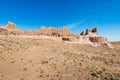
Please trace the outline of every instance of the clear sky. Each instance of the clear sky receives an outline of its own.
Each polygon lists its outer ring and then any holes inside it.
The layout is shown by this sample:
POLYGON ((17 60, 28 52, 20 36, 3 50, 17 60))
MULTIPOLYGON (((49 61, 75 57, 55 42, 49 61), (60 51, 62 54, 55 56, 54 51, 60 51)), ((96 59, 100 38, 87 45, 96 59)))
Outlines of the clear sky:
POLYGON ((17 24, 18 28, 24 30, 35 30, 40 28, 40 26, 45 26, 47 27, 52 26, 58 28, 62 28, 63 26, 67 26, 71 31, 75 33, 79 33, 84 30, 84 31, 88 28, 93 29, 91 28, 97 27, 99 31, 99 34, 104 36, 108 38, 111 41, 120 41, 120 0, 0 0, 0 26, 2 26, 6 25, 7 21, 10 21, 17 24))

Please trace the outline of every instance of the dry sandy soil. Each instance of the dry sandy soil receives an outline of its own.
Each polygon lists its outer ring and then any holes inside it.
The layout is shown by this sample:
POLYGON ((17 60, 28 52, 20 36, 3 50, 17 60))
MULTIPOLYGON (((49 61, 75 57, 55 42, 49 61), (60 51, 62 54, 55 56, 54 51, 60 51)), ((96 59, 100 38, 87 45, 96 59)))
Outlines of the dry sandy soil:
POLYGON ((46 38, 28 37, 24 37, 6 36, 0 36, 0 80, 120 80, 120 42, 112 42, 112 45, 116 48, 112 49, 105 47, 96 47, 89 45, 76 44, 72 44, 60 41, 61 40, 55 40, 51 38, 46 38))

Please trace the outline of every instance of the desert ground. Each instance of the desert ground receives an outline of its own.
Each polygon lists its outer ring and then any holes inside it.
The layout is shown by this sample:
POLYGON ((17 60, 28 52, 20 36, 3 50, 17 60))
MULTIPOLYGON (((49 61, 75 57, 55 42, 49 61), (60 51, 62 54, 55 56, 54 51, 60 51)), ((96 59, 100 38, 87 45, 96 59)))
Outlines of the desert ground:
POLYGON ((99 46, 97 47, 85 44, 81 44, 69 43, 62 41, 56 38, 41 37, 17 36, 10 36, 4 35, 6 36, 0 36, 0 80, 120 80, 120 42, 111 42, 114 48, 113 49, 103 46, 99 46))

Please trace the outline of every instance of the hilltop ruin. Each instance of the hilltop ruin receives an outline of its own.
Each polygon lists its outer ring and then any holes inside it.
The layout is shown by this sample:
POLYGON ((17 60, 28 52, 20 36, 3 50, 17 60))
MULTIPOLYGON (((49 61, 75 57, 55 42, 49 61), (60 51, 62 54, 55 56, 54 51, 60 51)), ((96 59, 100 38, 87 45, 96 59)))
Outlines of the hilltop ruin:
POLYGON ((0 28, 0 35, 33 35, 38 36, 43 35, 53 37, 53 36, 56 37, 61 37, 61 40, 69 42, 71 42, 83 44, 89 44, 95 46, 100 46, 98 45, 106 46, 112 48, 111 44, 108 42, 107 38, 106 38, 102 36, 98 36, 98 30, 97 28, 91 29, 93 30, 87 29, 85 33, 83 32, 82 32, 79 34, 75 34, 71 32, 65 27, 64 27, 61 29, 56 29, 51 27, 47 28, 43 26, 39 29, 41 30, 19 30, 16 25, 17 24, 11 23, 13 22, 8 22, 8 23, 7 25, 3 27, 2 25, 0 28))

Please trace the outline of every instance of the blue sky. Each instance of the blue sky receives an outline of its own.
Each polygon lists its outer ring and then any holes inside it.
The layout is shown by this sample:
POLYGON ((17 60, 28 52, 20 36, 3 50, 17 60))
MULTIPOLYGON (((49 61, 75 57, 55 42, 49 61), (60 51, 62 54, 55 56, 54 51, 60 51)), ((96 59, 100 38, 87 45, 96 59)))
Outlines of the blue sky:
POLYGON ((108 38, 111 41, 120 41, 120 0, 0 0, 0 25, 2 26, 6 25, 7 21, 10 21, 16 23, 19 29, 20 28, 22 30, 35 30, 40 28, 40 26, 45 26, 47 27, 52 26, 58 28, 62 28, 63 26, 67 26, 72 32, 77 33, 81 33, 79 32, 84 31, 88 28, 93 29, 91 28, 97 27, 99 31, 99 34, 104 36, 108 38))

